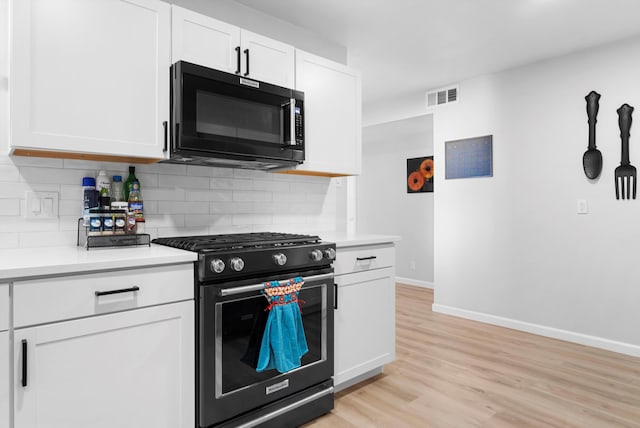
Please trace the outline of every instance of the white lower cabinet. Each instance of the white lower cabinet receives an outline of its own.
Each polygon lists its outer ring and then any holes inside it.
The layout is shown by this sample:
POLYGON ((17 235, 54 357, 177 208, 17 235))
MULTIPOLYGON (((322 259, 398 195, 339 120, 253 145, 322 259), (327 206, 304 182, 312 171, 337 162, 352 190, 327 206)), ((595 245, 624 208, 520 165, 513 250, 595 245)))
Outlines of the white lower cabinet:
POLYGON ((18 329, 14 333, 14 398, 15 428, 82 428, 147 427, 162 428, 190 427, 194 425, 194 301, 186 301, 18 329))
POLYGON ((335 313, 335 355, 334 384, 341 389, 354 383, 376 369, 380 369, 395 359, 395 272, 393 264, 394 247, 390 246, 364 247, 342 250, 338 248, 336 262, 337 306, 335 313))
POLYGON ((9 401, 11 384, 9 381, 10 368, 9 355, 9 335, 7 331, 0 332, 0 427, 10 427, 9 414, 9 401))

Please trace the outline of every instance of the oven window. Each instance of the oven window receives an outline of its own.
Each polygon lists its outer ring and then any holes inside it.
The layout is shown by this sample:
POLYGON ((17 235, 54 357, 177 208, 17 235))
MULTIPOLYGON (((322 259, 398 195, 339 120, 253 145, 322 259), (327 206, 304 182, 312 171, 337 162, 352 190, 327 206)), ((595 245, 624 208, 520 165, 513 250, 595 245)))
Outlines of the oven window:
POLYGON ((199 89, 196 93, 196 118, 195 125, 197 133, 265 142, 277 144, 282 144, 283 126, 283 110, 280 106, 261 103, 205 91, 199 89))
MULTIPOLYGON (((262 336, 268 315, 267 306, 267 301, 263 295, 228 301, 216 304, 217 318, 221 319, 220 336, 216 342, 222 344, 216 353, 221 356, 221 363, 216 369, 216 376, 217 382, 222 382, 216 386, 217 394, 226 394, 243 388, 267 379, 271 379, 279 374, 275 369, 257 373, 256 369, 262 336)), ((306 287, 300 291, 299 297, 305 334, 309 351, 302 357, 301 364, 303 366, 326 359, 326 325, 326 284, 316 286, 306 287)))

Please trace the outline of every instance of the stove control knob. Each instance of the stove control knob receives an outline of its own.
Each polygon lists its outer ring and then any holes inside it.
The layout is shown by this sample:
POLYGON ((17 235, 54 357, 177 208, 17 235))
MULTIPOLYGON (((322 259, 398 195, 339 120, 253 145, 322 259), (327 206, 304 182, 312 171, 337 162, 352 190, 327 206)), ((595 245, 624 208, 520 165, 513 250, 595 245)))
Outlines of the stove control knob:
POLYGON ((225 268, 225 263, 220 259, 216 259, 211 260, 210 266, 211 270, 215 272, 216 273, 221 273, 225 268))
POLYGON ((314 249, 310 254, 311 259, 316 262, 319 261, 321 261, 323 257, 323 255, 322 251, 318 249, 314 249))
POLYGON ((244 262, 241 258, 237 257, 235 257, 230 260, 230 265, 232 270, 238 272, 242 271, 244 267, 244 262))
POLYGON ((336 250, 333 248, 329 248, 324 251, 324 253, 325 257, 330 260, 334 260, 336 256, 336 250))
POLYGON ((276 265, 282 266, 286 264, 287 260, 287 258, 285 254, 281 253, 278 253, 273 255, 273 259, 276 265))

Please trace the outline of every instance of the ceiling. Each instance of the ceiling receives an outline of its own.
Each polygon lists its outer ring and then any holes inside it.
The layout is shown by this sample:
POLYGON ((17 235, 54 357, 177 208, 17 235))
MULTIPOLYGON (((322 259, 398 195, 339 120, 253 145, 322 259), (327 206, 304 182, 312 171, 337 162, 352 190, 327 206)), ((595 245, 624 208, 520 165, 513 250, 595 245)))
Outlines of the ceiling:
POLYGON ((363 72, 363 104, 368 104, 436 88, 479 75, 498 71, 533 62, 640 35, 640 0, 376 0, 235 0, 239 3, 304 28, 347 48, 349 64, 363 72))

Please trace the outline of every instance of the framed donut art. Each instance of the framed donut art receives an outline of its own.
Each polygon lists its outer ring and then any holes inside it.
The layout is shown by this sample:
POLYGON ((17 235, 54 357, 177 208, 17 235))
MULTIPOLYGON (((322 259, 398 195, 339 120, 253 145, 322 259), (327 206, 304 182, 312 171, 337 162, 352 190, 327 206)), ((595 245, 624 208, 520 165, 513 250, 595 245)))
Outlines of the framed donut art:
POLYGON ((434 165, 433 156, 424 157, 407 159, 407 193, 414 193, 433 192, 433 183, 434 165))

